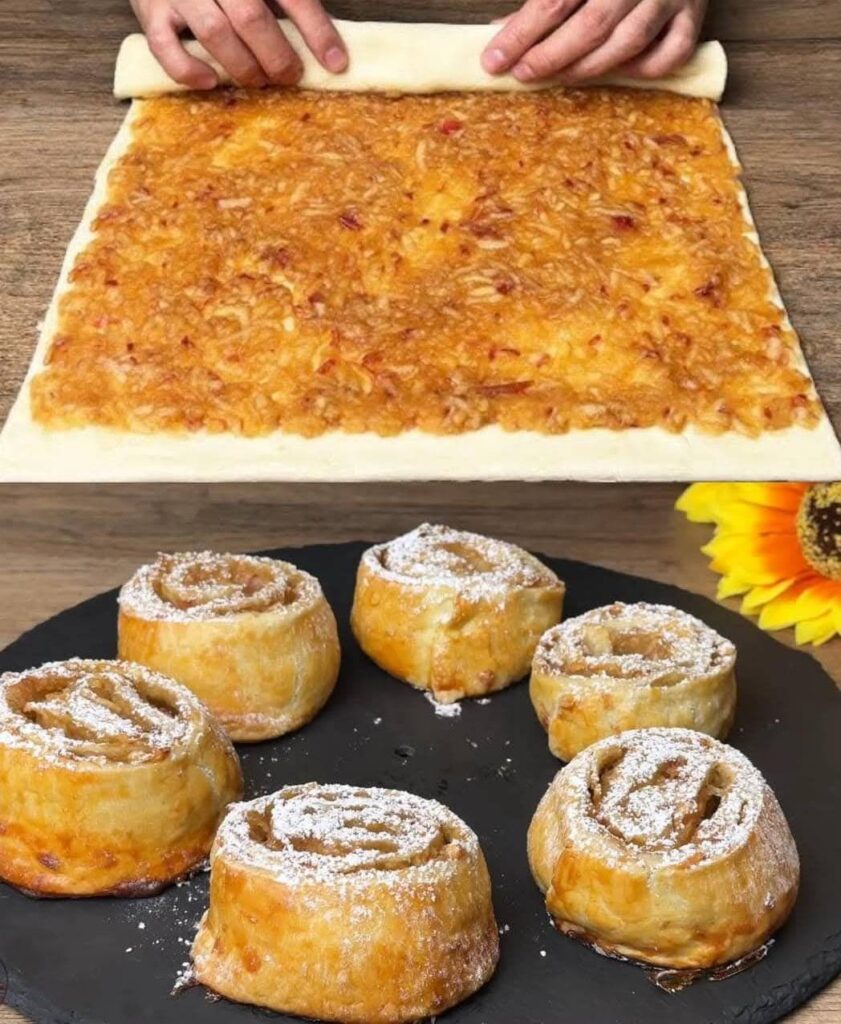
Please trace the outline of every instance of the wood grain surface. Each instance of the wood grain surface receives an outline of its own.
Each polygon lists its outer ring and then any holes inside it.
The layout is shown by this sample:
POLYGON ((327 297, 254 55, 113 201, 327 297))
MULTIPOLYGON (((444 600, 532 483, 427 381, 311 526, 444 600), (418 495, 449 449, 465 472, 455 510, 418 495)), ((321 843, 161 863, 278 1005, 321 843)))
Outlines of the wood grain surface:
MULTIPOLYGON (((408 485, 248 485, 205 485, 71 487, 7 486, 0 491, 0 536, 3 542, 0 582, 0 648, 43 619, 102 590, 120 585, 138 565, 162 549, 209 548, 234 551, 342 540, 387 538, 429 519, 505 538, 549 554, 583 560, 669 582, 712 597, 716 581, 698 547, 709 537, 709 528, 690 524, 672 508, 680 488, 669 485, 628 485, 412 484, 408 485)), ((833 1024, 841 1019, 841 982, 836 982, 788 1019, 799 1024, 833 1024)), ((841 640, 819 649, 818 657, 833 677, 841 682, 841 640)), ((21 1024, 21 1017, 0 1007, 0 1024, 21 1024)), ((791 642, 790 630, 776 635, 791 642)))
MULTIPOLYGON (((122 582, 135 567, 161 549, 201 547, 235 550, 394 535, 424 519, 444 521, 514 540, 532 548, 661 579, 711 596, 716 582, 697 549, 708 533, 671 511, 677 488, 667 486, 499 485, 414 484, 395 486, 313 486, 0 487, 0 647, 53 612, 122 582)), ((837 337, 841 311, 841 147, 837 139, 841 115, 841 4, 836 0, 720 0, 711 14, 706 35, 727 41, 733 71, 724 113, 739 147, 763 241, 835 424, 841 426, 841 362, 837 337)), ((124 112, 110 97, 110 79, 118 41, 135 26, 126 0, 2 0, 0 7, 0 420, 4 419, 31 356, 36 322, 47 305, 62 255, 88 196, 92 175, 124 112)), ((359 18, 479 21, 515 5, 451 0, 372 3, 343 0, 329 7, 337 14, 359 18)), ((828 1024, 841 1019, 841 983, 836 983, 788 1019, 799 1024, 828 1024)), ((817 654, 833 676, 841 680, 841 642, 833 642, 817 654)), ((22 1017, 0 1006, 0 1024, 20 1024, 22 1017)))

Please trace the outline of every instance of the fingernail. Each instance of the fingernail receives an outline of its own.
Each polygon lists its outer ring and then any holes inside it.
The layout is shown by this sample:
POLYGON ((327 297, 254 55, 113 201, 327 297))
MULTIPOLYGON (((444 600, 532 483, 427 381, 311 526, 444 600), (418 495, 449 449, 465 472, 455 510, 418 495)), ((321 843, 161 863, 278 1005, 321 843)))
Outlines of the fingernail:
POLYGON ((506 56, 500 49, 495 48, 490 50, 485 51, 482 56, 482 64, 485 70, 490 73, 495 73, 501 71, 506 63, 506 56))
POLYGON ((342 71, 347 67, 348 60, 346 52, 338 46, 331 46, 325 54, 325 64, 330 71, 336 73, 342 71))
POLYGON ((528 64, 521 62, 514 67, 512 73, 513 75, 518 81, 525 82, 533 80, 536 76, 535 72, 528 64))

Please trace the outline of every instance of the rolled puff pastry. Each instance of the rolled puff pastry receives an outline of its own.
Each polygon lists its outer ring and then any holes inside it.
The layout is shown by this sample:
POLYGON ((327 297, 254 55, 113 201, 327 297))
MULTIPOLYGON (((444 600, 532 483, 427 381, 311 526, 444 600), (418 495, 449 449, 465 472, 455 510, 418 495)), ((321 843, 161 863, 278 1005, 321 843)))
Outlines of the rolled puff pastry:
POLYGON ((684 729, 645 729, 626 732, 589 746, 558 773, 538 807, 528 833, 528 853, 533 876, 545 895, 547 909, 560 930, 584 940, 603 953, 670 968, 706 968, 732 962, 760 947, 785 921, 794 905, 799 883, 799 860, 794 840, 775 796, 757 769, 738 751, 704 734, 684 729))
POLYGON ((550 750, 558 757, 567 761, 595 741, 629 729, 658 726, 691 728, 724 739, 732 725, 736 704, 735 651, 733 644, 698 619, 678 609, 666 605, 614 603, 569 619, 543 635, 534 654, 529 694, 541 724, 547 731, 550 750))
POLYGON ((203 552, 159 555, 155 562, 142 567, 119 592, 119 655, 169 674, 197 694, 214 713, 234 741, 256 741, 283 735, 309 722, 325 704, 336 682, 341 657, 335 618, 316 578, 288 563, 268 558, 203 552))
POLYGON ((238 758, 223 731, 193 694, 172 680, 136 664, 76 659, 0 676, 0 878, 36 896, 147 896, 194 870, 207 858, 216 830, 228 804, 242 795, 242 778, 238 758))
MULTIPOLYGON (((348 70, 338 76, 323 68, 307 46, 294 23, 285 18, 280 22, 283 32, 299 56, 303 70, 299 88, 336 91, 372 91, 400 93, 433 93, 443 91, 507 91, 549 88, 558 83, 552 79, 524 85, 510 74, 494 75, 484 72, 479 58, 498 30, 497 24, 388 23, 334 20, 350 56, 348 70)), ((660 79, 642 79, 613 73, 594 80, 591 84, 666 90, 686 95, 720 99, 724 89, 728 63, 721 43, 713 41, 700 44, 684 65, 660 79)), ((136 32, 123 40, 114 73, 114 95, 120 99, 185 91, 188 87, 171 80, 152 53, 145 36, 136 32)), ((230 84, 231 76, 198 41, 185 41, 186 51, 213 66, 220 84, 230 84)))
POLYGON ((423 524, 408 534, 365 551, 359 566, 351 618, 352 629, 363 650, 388 673, 418 688, 431 691, 437 701, 450 702, 499 690, 526 675, 539 636, 561 618, 564 584, 536 558, 512 544, 439 525, 423 524))
POLYGON ((470 996, 492 976, 498 959, 498 937, 485 862, 476 835, 450 811, 438 803, 393 790, 311 784, 292 787, 232 808, 220 829, 213 848, 209 906, 192 948, 196 979, 227 998, 308 1018, 364 1024, 396 1024, 437 1014, 470 996))

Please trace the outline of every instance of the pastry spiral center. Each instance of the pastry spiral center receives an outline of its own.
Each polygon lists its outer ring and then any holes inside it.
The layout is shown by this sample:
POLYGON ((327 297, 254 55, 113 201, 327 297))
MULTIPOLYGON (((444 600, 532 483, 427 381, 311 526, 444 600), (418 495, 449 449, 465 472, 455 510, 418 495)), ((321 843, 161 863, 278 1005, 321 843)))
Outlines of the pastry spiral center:
POLYGON ((161 759, 180 737, 183 727, 177 707, 163 697, 146 693, 141 681, 126 668, 110 663, 66 662, 25 673, 8 693, 8 706, 25 721, 44 730, 64 753, 79 757, 92 757, 114 762, 137 763, 161 759))
POLYGON ((321 869, 349 875, 361 871, 394 871, 427 863, 441 855, 449 841, 446 827, 414 800, 392 791, 373 791, 326 787, 315 789, 303 787, 284 790, 262 811, 250 811, 248 823, 251 839, 302 867, 321 869))
POLYGON ((718 760, 714 752, 701 746, 650 737, 648 741, 628 749, 613 748, 596 764, 590 786, 592 813, 600 824, 621 841, 648 850, 670 851, 695 844, 726 840, 730 832, 742 823, 746 807, 745 796, 739 792, 733 767, 718 760))
POLYGON ((636 605, 617 604, 593 610, 559 625, 545 635, 538 649, 538 657, 550 671, 585 677, 602 676, 666 687, 690 676, 702 675, 718 669, 734 656, 732 644, 698 620, 674 608, 641 603, 636 605))
POLYGON ((295 595, 292 581, 283 567, 270 561, 246 556, 223 555, 206 552, 187 555, 160 555, 154 566, 153 585, 158 597, 164 602, 180 610, 199 609, 211 613, 257 612, 293 602, 295 595))
POLYGON ((546 585, 553 579, 545 568, 533 563, 524 553, 511 545, 478 535, 466 533, 443 526, 425 524, 382 547, 380 558, 383 568, 402 577, 432 584, 453 582, 491 587, 509 585, 528 587, 546 585))

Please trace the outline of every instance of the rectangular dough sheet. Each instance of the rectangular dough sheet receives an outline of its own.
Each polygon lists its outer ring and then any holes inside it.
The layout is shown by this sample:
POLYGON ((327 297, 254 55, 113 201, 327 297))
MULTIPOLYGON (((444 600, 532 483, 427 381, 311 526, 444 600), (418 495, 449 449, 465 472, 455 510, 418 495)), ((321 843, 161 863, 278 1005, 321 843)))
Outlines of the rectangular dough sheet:
MULTIPOLYGON (((97 172, 94 189, 64 260, 59 281, 45 318, 31 366, 0 438, 0 481, 348 481, 434 479, 556 479, 621 481, 792 479, 824 480, 841 478, 841 450, 825 412, 815 428, 791 427, 751 438, 735 432, 712 435, 690 428, 676 435, 658 427, 621 430, 591 429, 553 435, 527 431, 506 432, 495 425, 456 435, 435 435, 413 430, 389 437, 334 431, 312 438, 279 432, 261 438, 199 432, 191 434, 140 434, 95 427, 48 431, 31 418, 28 383, 41 368, 57 326, 59 297, 68 289, 68 276, 75 260, 91 237, 91 225, 105 201, 108 173, 131 143, 133 119, 140 108, 135 100, 97 172)), ((759 244, 745 194, 741 193, 749 235, 759 244)), ((438 68, 436 81, 443 89, 447 70, 438 68)), ((800 368, 808 375, 806 362, 798 351, 800 368)), ((734 162, 735 150, 724 132, 734 162)), ((783 308, 774 284, 774 300, 783 308)), ((459 30, 465 26, 434 26, 459 30)))

